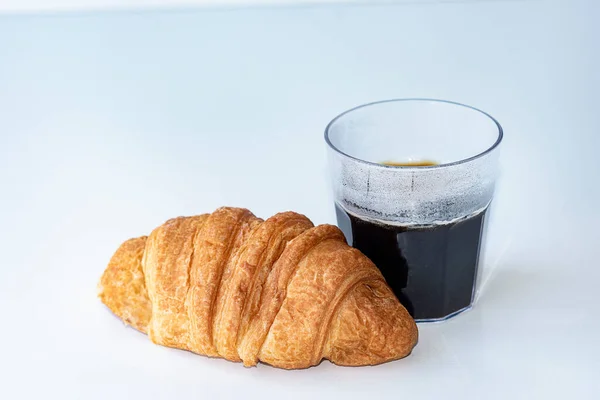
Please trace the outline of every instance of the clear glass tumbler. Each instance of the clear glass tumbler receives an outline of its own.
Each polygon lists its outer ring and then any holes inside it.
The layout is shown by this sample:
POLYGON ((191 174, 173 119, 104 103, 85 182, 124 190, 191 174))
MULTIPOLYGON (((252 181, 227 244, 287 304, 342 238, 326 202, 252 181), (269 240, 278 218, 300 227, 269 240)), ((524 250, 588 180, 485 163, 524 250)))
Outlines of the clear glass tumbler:
POLYGON ((376 264, 397 296, 417 321, 433 321, 446 319, 471 307, 473 303, 485 216, 493 196, 498 167, 498 150, 503 134, 500 124, 488 114, 475 108, 453 102, 428 99, 397 99, 367 104, 347 111, 337 117, 327 126, 325 134, 338 224, 350 244, 363 252, 376 264))

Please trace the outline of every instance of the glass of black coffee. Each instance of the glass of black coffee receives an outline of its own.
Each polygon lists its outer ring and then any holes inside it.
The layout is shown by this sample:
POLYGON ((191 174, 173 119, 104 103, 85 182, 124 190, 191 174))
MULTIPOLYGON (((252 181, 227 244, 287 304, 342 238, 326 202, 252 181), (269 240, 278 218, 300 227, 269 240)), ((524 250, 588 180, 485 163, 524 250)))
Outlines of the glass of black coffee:
POLYGON ((360 250, 376 264, 399 299, 417 321, 437 321, 446 319, 470 308, 474 299, 486 213, 492 200, 498 168, 498 149, 503 137, 501 125, 488 114, 472 107, 452 102, 428 99, 399 99, 378 102, 356 107, 338 116, 327 126, 325 134, 338 224, 350 244, 360 250))

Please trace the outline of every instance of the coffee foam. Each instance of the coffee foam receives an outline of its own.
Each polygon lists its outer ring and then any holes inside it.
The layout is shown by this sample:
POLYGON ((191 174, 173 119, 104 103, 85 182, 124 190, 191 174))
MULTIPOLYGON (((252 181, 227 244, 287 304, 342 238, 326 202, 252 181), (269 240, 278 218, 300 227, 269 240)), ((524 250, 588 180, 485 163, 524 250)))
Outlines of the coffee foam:
POLYGON ((424 225, 447 224, 478 213, 485 209, 492 199, 497 171, 497 152, 489 153, 467 162, 438 166, 431 168, 397 168, 358 161, 330 149, 329 157, 331 176, 336 202, 346 211, 362 219, 394 225, 424 225))

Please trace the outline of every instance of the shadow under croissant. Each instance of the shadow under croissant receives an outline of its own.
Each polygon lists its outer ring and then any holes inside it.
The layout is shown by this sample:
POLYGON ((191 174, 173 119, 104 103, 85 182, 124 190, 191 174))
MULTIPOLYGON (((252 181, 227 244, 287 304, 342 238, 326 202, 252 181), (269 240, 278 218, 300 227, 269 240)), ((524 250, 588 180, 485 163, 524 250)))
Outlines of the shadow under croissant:
POLYGON ((341 231, 333 225, 314 226, 305 216, 291 212, 279 213, 264 221, 256 217, 246 209, 223 207, 210 214, 172 219, 157 228, 148 236, 127 240, 114 254, 99 283, 99 297, 115 315, 142 332, 147 332, 153 343, 191 351, 198 354, 244 362, 246 366, 256 365, 259 361, 284 369, 305 368, 319 364, 324 357, 338 365, 356 366, 377 364, 405 357, 417 343, 417 326, 406 310, 398 301, 374 264, 359 251, 348 246, 341 231))

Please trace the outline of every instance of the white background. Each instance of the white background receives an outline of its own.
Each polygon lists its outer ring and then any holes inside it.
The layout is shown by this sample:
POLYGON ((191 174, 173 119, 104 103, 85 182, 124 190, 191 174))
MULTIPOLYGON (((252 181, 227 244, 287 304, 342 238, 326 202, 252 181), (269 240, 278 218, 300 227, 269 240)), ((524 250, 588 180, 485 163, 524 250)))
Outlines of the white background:
MULTIPOLYGON (((12 13, 35 12, 60 12, 114 10, 170 9, 198 7, 249 6, 275 6, 329 4, 389 4, 422 2, 423 3, 436 3, 453 2, 457 0, 0 0, 0 12, 12 13)), ((490 0, 458 0, 463 2, 469 1, 473 2, 490 0)), ((494 0, 498 1, 515 1, 513 0, 494 0)))
POLYGON ((600 7, 597 1, 541 1, 459 2, 365 6, 333 5, 295 7, 0 15, 0 307, 1 316, 0 399, 39 398, 85 399, 250 397, 255 398, 366 398, 599 398, 600 345, 599 248, 594 228, 600 224, 597 151, 600 146, 598 122, 600 7), (471 104, 491 113, 503 124, 506 135, 502 150, 503 171, 490 228, 479 301, 473 310, 442 324, 420 325, 420 341, 410 358, 376 367, 343 369, 327 362, 305 371, 282 371, 261 364, 256 369, 152 345, 146 337, 122 325, 95 299, 95 285, 112 253, 123 239, 144 234, 170 217, 208 212, 221 205, 245 206, 263 217, 288 209, 305 213, 317 223, 335 222, 325 174, 324 126, 336 114, 357 104, 393 97, 436 97, 471 104))

